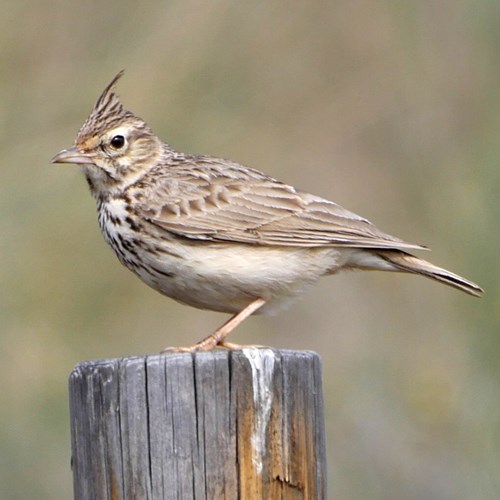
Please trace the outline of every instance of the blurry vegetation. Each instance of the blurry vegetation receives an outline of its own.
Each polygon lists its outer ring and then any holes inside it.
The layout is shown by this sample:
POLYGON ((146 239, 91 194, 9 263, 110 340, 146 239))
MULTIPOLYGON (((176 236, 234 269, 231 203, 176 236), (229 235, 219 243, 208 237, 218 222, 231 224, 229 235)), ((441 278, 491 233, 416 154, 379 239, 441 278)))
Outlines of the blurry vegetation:
POLYGON ((324 359, 331 497, 342 499, 494 499, 500 490, 500 298, 498 252, 500 245, 500 65, 498 61, 500 4, 489 0, 397 1, 338 0, 245 2, 230 1, 94 2, 1 2, 0 35, 0 142, 3 160, 0 172, 0 380, 0 498, 71 499, 70 449, 65 379, 78 360, 158 351, 164 346, 195 341, 224 320, 224 315, 188 309, 148 289, 119 265, 99 234, 93 201, 76 167, 49 165, 50 157, 70 144, 104 86, 123 67, 127 72, 118 89, 126 106, 147 120, 159 135, 179 149, 233 158, 337 202, 369 218, 385 231, 433 248, 431 260, 480 283, 488 293, 480 301, 422 279, 373 273, 346 274, 327 280, 287 312, 273 318, 253 318, 240 328, 232 340, 319 351, 324 359))

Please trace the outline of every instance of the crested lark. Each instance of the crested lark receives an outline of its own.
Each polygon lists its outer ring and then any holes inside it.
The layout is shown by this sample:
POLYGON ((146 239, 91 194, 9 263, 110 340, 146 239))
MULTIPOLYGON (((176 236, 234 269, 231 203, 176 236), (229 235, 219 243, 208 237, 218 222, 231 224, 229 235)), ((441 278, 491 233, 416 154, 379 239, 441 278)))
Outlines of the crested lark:
POLYGON ((261 172, 224 159, 178 152, 158 138, 143 120, 123 108, 113 89, 122 72, 106 87, 77 136, 74 147, 61 151, 52 159, 52 163, 73 163, 79 165, 97 202, 98 221, 105 239, 122 263, 152 288, 182 303, 199 308, 230 313, 235 315, 214 333, 191 347, 176 349, 183 351, 209 350, 218 345, 228 345, 224 341, 228 333, 252 313, 272 311, 303 292, 322 277, 346 269, 395 271, 419 274, 454 287, 474 296, 480 296, 483 291, 478 285, 406 252, 424 247, 404 242, 379 230, 367 220, 334 203, 287 185, 261 172))

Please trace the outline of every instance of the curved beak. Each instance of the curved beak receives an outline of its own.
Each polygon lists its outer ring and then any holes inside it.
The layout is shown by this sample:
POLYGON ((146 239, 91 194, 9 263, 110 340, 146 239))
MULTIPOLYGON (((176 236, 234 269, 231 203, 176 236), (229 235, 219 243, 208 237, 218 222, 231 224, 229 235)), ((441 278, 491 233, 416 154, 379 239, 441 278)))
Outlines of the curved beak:
POLYGON ((86 153, 79 151, 76 147, 72 147, 61 151, 57 154, 51 159, 51 163, 61 163, 84 164, 92 164, 94 163, 90 155, 86 153))

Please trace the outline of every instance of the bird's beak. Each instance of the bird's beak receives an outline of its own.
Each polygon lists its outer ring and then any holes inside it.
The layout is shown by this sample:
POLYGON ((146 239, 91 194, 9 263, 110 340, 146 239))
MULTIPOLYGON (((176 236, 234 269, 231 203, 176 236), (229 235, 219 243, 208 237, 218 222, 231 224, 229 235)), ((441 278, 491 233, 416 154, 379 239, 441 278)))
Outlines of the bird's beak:
POLYGON ((51 159, 51 163, 62 163, 85 164, 93 164, 94 162, 89 154, 79 151, 76 147, 72 147, 61 151, 57 154, 51 159))

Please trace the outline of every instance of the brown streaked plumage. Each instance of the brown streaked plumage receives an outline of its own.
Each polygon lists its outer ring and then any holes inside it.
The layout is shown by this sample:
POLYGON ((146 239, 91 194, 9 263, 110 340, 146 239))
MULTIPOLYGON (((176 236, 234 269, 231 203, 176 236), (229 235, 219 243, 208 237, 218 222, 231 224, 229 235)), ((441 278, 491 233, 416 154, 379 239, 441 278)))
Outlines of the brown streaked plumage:
POLYGON ((232 313, 233 317, 213 334, 197 344, 180 350, 207 350, 223 344, 227 334, 252 313, 274 310, 315 283, 321 276, 333 274, 343 269, 399 271, 423 275, 479 297, 483 292, 478 285, 408 253, 425 247, 408 243, 382 232, 367 220, 332 202, 296 189, 258 171, 224 159, 180 153, 159 139, 143 120, 123 108, 114 90, 121 71, 104 90, 76 138, 75 146, 56 155, 51 162, 79 164, 97 201, 99 224, 105 238, 117 255, 120 261, 154 289, 180 302, 200 308, 232 313))

